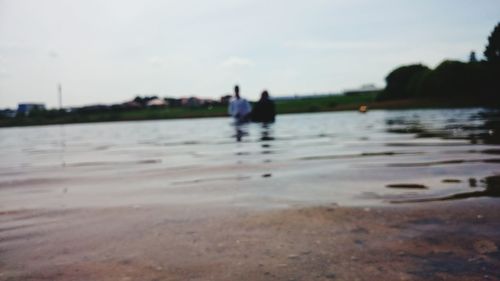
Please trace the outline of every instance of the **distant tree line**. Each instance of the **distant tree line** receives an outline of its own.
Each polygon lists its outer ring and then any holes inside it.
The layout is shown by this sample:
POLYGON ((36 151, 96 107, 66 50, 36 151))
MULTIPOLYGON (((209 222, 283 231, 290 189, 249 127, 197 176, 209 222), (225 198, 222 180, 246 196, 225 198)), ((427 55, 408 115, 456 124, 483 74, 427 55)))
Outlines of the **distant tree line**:
MULTIPOLYGON (((157 96, 136 96, 133 100, 125 103, 107 105, 101 104, 91 105, 68 109, 36 109, 32 110, 26 114, 14 114, 16 119, 36 118, 47 119, 56 119, 62 117, 69 116, 90 115, 98 113, 118 113, 132 111, 136 111, 163 108, 207 109, 211 109, 215 106, 226 106, 222 102, 211 100, 205 100, 194 97, 184 98, 172 98, 168 97, 164 98, 160 98, 157 96), (165 101, 165 106, 152 106, 148 105, 148 102, 158 99, 165 101)), ((11 119, 4 114, 0 114, 0 119, 11 119)))
POLYGON ((379 95, 377 99, 381 101, 388 100, 415 98, 447 98, 451 99, 458 98, 469 98, 500 103, 500 23, 497 24, 488 40, 484 53, 485 61, 477 61, 473 52, 469 62, 464 62, 447 60, 443 62, 434 69, 421 64, 417 64, 402 66, 390 72, 386 79, 386 87, 379 95))

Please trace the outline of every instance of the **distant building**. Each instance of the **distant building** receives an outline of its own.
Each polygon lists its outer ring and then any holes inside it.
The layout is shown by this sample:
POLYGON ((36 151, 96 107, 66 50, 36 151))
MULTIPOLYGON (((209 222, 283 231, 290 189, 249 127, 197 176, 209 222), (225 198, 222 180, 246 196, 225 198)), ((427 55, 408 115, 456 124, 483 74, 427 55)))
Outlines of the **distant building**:
POLYGON ((137 102, 132 100, 132 101, 125 102, 121 104, 122 107, 126 109, 137 109, 142 108, 142 106, 141 104, 137 102))
POLYGON ((210 99, 202 99, 201 102, 202 100, 202 105, 207 106, 214 106, 220 104, 220 102, 216 100, 210 99))
POLYGON ((164 98, 164 99, 167 103, 169 107, 178 107, 182 106, 181 99, 175 98, 164 98))
POLYGON ((202 104, 203 106, 203 101, 200 99, 196 97, 190 97, 188 98, 182 98, 181 101, 181 105, 185 107, 200 107, 202 104))
POLYGON ((9 109, 3 109, 5 110, 0 110, 0 116, 5 117, 12 118, 16 116, 16 111, 9 109))
POLYGON ((45 105, 41 103, 20 103, 19 105, 18 103, 17 114, 20 115, 28 115, 31 111, 36 110, 45 110, 45 105))
POLYGON ((149 107, 164 107, 168 106, 168 102, 163 99, 157 98, 155 98, 150 100, 145 104, 149 107))
POLYGON ((228 105, 232 97, 232 95, 228 94, 229 95, 225 95, 220 98, 220 100, 221 104, 226 105, 228 105))
POLYGON ((373 92, 382 90, 381 88, 377 88, 377 86, 373 84, 365 84, 360 87, 361 88, 345 90, 343 93, 343 94, 348 96, 355 95, 364 94, 368 92, 373 92))

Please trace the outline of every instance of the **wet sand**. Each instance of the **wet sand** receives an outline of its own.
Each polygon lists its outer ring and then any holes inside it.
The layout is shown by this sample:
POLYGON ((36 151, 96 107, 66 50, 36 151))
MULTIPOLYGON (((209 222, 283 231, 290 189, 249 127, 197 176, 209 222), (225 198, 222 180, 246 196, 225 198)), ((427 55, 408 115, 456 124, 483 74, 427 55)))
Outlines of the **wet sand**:
POLYGON ((169 207, 161 206, 139 206, 104 208, 58 209, 23 209, 0 212, 0 280, 316 280, 500 280, 500 206, 495 199, 474 199, 469 201, 431 202, 427 204, 379 207, 340 207, 334 204, 315 207, 295 207, 261 210, 242 208, 223 208, 212 206, 169 207))

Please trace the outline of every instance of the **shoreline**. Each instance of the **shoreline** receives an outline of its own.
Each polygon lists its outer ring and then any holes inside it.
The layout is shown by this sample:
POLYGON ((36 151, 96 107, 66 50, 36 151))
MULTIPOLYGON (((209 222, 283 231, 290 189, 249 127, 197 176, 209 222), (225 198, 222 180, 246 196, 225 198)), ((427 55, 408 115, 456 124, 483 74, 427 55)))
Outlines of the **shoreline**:
POLYGON ((1 280, 266 280, 499 280, 500 272, 500 206, 497 200, 485 198, 466 201, 370 207, 343 207, 333 204, 314 207, 293 207, 281 209, 256 210, 199 206, 189 209, 181 207, 154 206, 70 209, 5 210, 0 213, 1 226, 0 233, 1 280))
MULTIPOLYGON (((452 101, 445 99, 406 99, 402 100, 378 101, 363 103, 341 104, 325 108, 317 108, 313 106, 304 110, 294 110, 288 111, 287 108, 281 108, 278 102, 277 107, 278 115, 309 113, 332 112, 353 111, 357 111, 361 105, 367 105, 368 111, 377 110, 407 110, 430 109, 445 109, 478 108, 476 107, 496 109, 500 107, 499 105, 493 104, 487 101, 477 100, 456 100, 452 101)), ((0 120, 0 128, 43 126, 74 124, 84 124, 139 121, 164 120, 194 119, 205 118, 211 118, 230 117, 224 112, 220 114, 220 108, 214 112, 207 110, 200 111, 196 114, 197 110, 187 109, 183 113, 187 116, 172 116, 167 118, 157 117, 120 118, 109 120, 105 118, 98 120, 69 122, 46 121, 48 120, 38 121, 28 120, 28 123, 18 123, 8 122, 13 119, 3 119, 6 123, 0 120)), ((153 113, 159 109, 150 109, 153 113)), ((113 113, 108 114, 113 115, 113 113)))

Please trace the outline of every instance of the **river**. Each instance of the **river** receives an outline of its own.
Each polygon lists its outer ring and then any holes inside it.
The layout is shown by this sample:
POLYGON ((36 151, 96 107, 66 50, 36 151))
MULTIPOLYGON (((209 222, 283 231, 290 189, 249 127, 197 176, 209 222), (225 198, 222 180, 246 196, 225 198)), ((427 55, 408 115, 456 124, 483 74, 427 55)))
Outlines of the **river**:
POLYGON ((365 205, 400 204, 441 200, 458 200, 480 197, 498 197, 500 150, 500 116, 497 111, 476 108, 470 109, 371 111, 364 114, 356 112, 339 112, 281 115, 273 125, 251 124, 236 126, 228 118, 140 121, 9 128, 0 128, 0 207, 4 209, 19 208, 60 208, 94 206, 119 206, 212 204, 234 206, 267 208, 334 203, 342 205, 365 205))

